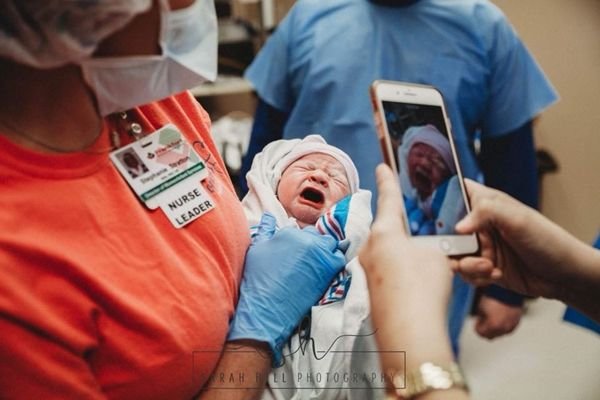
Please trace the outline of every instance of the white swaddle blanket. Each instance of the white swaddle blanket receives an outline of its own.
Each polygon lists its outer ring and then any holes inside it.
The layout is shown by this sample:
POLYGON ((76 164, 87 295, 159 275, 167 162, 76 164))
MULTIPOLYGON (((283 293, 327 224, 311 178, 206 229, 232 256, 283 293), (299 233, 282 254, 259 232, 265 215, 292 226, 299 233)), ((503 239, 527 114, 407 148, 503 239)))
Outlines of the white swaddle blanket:
MULTIPOLYGON (((262 399, 358 399, 377 398, 383 395, 383 383, 369 320, 369 301, 365 276, 357 257, 358 250, 367 237, 372 219, 370 205, 371 195, 369 191, 358 189, 358 175, 354 176, 355 169, 348 157, 344 166, 348 172, 350 187, 353 193, 340 202, 317 221, 317 227, 323 234, 328 234, 328 220, 338 226, 330 234, 339 239, 350 242, 345 253, 347 264, 344 271, 332 285, 319 304, 311 308, 309 329, 294 334, 283 352, 285 364, 271 372, 268 387, 262 399), (355 348, 368 348, 373 351, 357 353, 355 348), (339 278, 347 280, 348 285, 340 287, 339 278), (365 382, 367 375, 371 382, 365 382)), ((253 231, 266 211, 275 217, 278 229, 289 226, 299 227, 294 218, 289 217, 276 195, 277 186, 284 170, 292 162, 309 153, 323 153, 333 155, 340 161, 337 148, 334 155, 321 136, 311 135, 303 139, 281 140, 270 143, 254 159, 247 177, 249 192, 241 202, 253 231)))

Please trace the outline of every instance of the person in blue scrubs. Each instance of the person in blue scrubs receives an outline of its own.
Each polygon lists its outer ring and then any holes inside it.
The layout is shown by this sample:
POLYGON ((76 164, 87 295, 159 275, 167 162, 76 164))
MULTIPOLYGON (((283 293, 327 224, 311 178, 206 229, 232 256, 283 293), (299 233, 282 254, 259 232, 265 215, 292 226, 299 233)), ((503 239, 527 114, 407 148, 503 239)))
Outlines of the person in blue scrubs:
MULTIPOLYGON (((249 148, 242 170, 242 178, 256 153, 271 141, 282 138, 299 138, 315 133, 322 135, 329 143, 344 150, 354 161, 360 174, 361 186, 375 192, 375 168, 382 160, 368 93, 370 84, 377 79, 395 80, 432 85, 441 91, 445 99, 459 158, 464 175, 506 192, 534 208, 539 200, 532 120, 557 99, 555 91, 502 12, 487 0, 298 0, 244 74, 256 89, 259 99, 249 148)), ((516 327, 521 315, 522 297, 498 287, 489 287, 479 301, 476 329, 480 335, 490 338, 509 332, 516 327)), ((473 288, 456 277, 454 284, 449 323, 453 346, 457 352, 459 334, 473 298, 473 288)))

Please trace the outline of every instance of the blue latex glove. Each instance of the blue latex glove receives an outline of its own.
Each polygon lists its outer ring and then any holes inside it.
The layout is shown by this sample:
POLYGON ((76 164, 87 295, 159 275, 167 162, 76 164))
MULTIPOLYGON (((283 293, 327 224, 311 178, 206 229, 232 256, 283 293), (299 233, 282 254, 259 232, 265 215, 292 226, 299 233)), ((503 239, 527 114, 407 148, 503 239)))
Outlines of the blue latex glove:
POLYGON ((275 219, 267 213, 262 219, 253 243, 247 252, 238 305, 229 330, 228 340, 249 339, 266 342, 273 351, 273 365, 280 365, 282 360, 281 354, 283 346, 303 317, 322 295, 334 277, 345 265, 344 255, 338 248, 338 241, 327 235, 320 235, 313 226, 301 230, 296 228, 284 228, 275 232, 275 219))

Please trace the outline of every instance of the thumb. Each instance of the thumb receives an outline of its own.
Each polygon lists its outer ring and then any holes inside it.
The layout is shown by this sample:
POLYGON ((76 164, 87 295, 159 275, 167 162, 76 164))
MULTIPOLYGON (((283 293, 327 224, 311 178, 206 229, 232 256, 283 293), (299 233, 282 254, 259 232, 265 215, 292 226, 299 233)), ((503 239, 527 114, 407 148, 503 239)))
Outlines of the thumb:
POLYGON ((253 243, 257 243, 271 239, 274 234, 276 230, 276 221, 275 217, 271 214, 265 211, 262 216, 253 239, 253 243))
POLYGON ((487 316, 483 315, 478 315, 476 321, 474 328, 477 334, 482 337, 487 338, 488 336, 488 325, 487 316))
POLYGON ((483 230, 488 225, 490 217, 486 204, 491 196, 493 196, 493 191, 474 181, 466 178, 464 181, 466 189, 470 199, 471 207, 471 211, 461 220, 456 224, 455 229, 459 234, 468 234, 477 232, 483 230))
POLYGON ((310 234, 316 237, 314 240, 314 243, 320 242, 322 245, 322 247, 328 249, 328 251, 334 252, 339 249, 339 243, 337 239, 330 235, 326 234, 327 235, 321 234, 314 226, 310 225, 303 228, 302 227, 302 231, 310 234))
POLYGON ((481 230, 483 224, 481 218, 477 215, 477 210, 474 210, 468 214, 456 224, 455 229, 457 233, 462 234, 469 234, 474 233, 481 230))
POLYGON ((376 170, 376 180, 378 193, 377 208, 377 214, 373 225, 378 226, 391 224, 395 226, 403 237, 407 237, 406 226, 405 222, 402 202, 403 202, 396 174, 386 164, 379 164, 376 170))

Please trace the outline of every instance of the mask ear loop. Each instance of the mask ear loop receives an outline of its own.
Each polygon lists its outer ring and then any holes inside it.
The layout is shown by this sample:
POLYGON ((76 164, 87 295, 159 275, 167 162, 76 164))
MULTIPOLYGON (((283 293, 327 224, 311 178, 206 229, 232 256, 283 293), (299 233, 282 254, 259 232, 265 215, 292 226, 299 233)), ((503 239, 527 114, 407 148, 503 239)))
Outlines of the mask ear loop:
POLYGON ((161 6, 161 12, 167 12, 171 11, 169 0, 160 0, 158 1, 160 8, 161 6))
MULTIPOLYGON (((168 28, 168 19, 169 21, 168 14, 172 11, 168 0, 159 0, 160 14, 160 22, 158 43, 160 47, 161 51, 161 56, 165 56, 165 37, 167 36, 168 28)), ((201 1, 197 0, 195 1, 201 1)))

